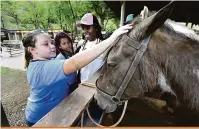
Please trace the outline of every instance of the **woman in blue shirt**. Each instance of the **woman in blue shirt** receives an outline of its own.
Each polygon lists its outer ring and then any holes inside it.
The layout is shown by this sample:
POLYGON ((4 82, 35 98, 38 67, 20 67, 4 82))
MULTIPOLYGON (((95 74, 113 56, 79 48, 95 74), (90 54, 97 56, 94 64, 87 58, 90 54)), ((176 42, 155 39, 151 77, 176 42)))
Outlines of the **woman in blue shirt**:
POLYGON ((68 59, 68 58, 73 56, 74 55, 73 44, 72 40, 68 34, 64 32, 62 32, 58 33, 55 37, 55 45, 57 52, 57 57, 55 58, 62 59, 68 59))
MULTIPOLYGON (((54 42, 56 44, 54 44, 56 48, 56 55, 57 53, 56 59, 62 59, 60 60, 68 59, 74 55, 73 44, 72 40, 68 34, 64 32, 59 32, 61 33, 56 34, 54 42)), ((69 83, 69 93, 72 93, 78 86, 78 85, 80 82, 79 76, 77 75, 80 75, 76 73, 78 72, 73 72, 73 74, 71 74, 71 78, 77 78, 76 79, 76 81, 72 83, 69 83)), ((72 80, 74 79, 70 79, 72 80)))
POLYGON ((114 32, 109 38, 101 42, 91 49, 86 50, 78 53, 70 58, 65 60, 57 60, 53 58, 56 56, 56 49, 51 39, 48 35, 41 31, 35 31, 31 32, 24 37, 22 41, 25 49, 25 58, 27 62, 27 79, 30 86, 30 94, 25 111, 25 118, 27 125, 31 126, 37 122, 50 111, 66 97, 69 93, 69 85, 67 85, 69 81, 75 81, 76 78, 70 78, 70 75, 85 66, 91 62, 105 51, 112 45, 116 42, 118 36, 124 33, 128 33, 128 30, 132 28, 129 24, 121 27, 114 32))

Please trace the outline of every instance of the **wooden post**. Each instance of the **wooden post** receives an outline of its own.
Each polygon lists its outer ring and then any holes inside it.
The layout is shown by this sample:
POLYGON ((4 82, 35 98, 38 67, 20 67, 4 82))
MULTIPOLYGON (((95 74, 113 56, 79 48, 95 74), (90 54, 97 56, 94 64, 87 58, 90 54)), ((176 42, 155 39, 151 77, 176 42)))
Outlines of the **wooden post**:
POLYGON ((120 24, 120 26, 123 26, 124 21, 125 9, 125 3, 127 2, 123 1, 122 0, 121 11, 120 24))
POLYGON ((17 40, 17 36, 15 31, 15 40, 17 40))
POLYGON ((53 40, 55 37, 55 33, 53 31, 53 40))
POLYGON ((24 35, 22 31, 21 34, 23 40, 24 35))
POLYGON ((9 31, 8 33, 8 37, 10 41, 11 40, 10 37, 11 39, 9 31))

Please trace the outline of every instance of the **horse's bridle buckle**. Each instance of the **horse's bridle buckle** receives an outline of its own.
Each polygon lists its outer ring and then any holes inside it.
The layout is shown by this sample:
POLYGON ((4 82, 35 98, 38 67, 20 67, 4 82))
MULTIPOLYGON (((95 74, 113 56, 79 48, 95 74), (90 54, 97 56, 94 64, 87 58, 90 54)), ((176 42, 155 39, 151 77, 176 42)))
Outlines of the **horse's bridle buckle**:
POLYGON ((115 97, 117 96, 112 96, 111 99, 113 102, 119 105, 122 105, 122 102, 117 98, 115 97))

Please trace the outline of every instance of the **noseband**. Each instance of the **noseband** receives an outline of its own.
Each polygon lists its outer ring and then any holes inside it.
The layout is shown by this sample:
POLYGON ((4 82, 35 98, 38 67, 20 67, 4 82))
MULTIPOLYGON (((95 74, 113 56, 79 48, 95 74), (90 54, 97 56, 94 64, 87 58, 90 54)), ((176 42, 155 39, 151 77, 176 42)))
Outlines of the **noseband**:
MULTIPOLYGON (((96 83, 97 91, 101 93, 101 95, 102 95, 107 98, 113 102, 118 105, 119 105, 123 104, 121 103, 126 101, 123 101, 122 102, 121 98, 130 81, 133 76, 136 69, 138 65, 139 64, 142 57, 147 48, 147 46, 150 40, 151 36, 149 36, 142 41, 141 44, 138 43, 133 40, 128 36, 126 34, 127 40, 128 38, 127 42, 129 45, 137 50, 136 56, 135 57, 131 64, 130 68, 129 68, 125 77, 119 89, 115 95, 113 96, 110 95, 100 90, 97 86, 97 80, 96 83)), ((148 87, 147 87, 146 83, 142 82, 143 91, 147 92, 148 91, 148 87)), ((143 73, 144 72, 140 73, 143 74, 143 73)))

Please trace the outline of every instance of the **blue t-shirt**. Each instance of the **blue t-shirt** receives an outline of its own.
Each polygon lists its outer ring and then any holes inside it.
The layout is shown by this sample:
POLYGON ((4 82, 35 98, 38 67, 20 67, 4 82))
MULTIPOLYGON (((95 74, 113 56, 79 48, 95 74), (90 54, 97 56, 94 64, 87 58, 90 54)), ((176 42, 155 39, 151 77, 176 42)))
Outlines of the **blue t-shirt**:
POLYGON ((30 63, 27 70, 27 79, 29 83, 30 87, 30 95, 28 98, 27 106, 26 107, 25 114, 26 120, 32 123, 35 123, 43 117, 66 97, 69 95, 69 88, 70 84, 73 84, 76 80, 76 72, 72 73, 68 75, 65 75, 63 69, 63 65, 65 60, 59 60, 51 59, 53 60, 43 61, 34 61, 30 62, 30 63))
POLYGON ((71 57, 67 56, 65 57, 63 54, 59 53, 55 59, 61 59, 62 60, 70 58, 71 57))
MULTIPOLYGON (((68 56, 65 57, 63 54, 59 53, 55 59, 56 60, 65 60, 71 58, 68 56)), ((72 82, 68 82, 70 86, 72 84, 73 84, 75 80, 73 79, 77 77, 77 72, 73 72, 75 73, 69 74, 71 75, 67 77, 70 77, 72 82)), ((70 80, 70 79, 69 78, 69 80, 70 80)))

